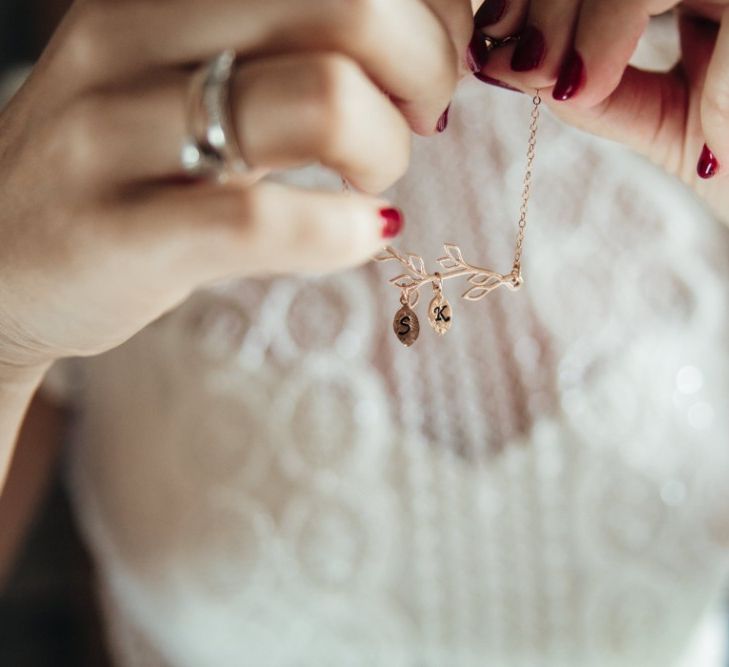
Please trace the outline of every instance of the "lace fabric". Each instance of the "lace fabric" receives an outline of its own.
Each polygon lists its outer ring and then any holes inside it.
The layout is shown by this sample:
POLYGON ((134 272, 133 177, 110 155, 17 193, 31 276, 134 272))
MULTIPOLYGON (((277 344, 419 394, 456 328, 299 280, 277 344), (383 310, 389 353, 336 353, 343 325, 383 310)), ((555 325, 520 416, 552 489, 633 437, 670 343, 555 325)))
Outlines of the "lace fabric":
MULTIPOLYGON (((704 612, 721 591, 729 552, 728 356, 729 234, 679 184, 618 146, 579 134, 546 116, 542 126, 524 264, 526 286, 520 293, 496 293, 476 305, 459 301, 457 286, 445 286, 454 308, 454 328, 442 340, 426 329, 413 349, 403 350, 390 329, 399 294, 387 281, 397 266, 371 265, 335 276, 234 281, 201 291, 117 350, 79 363, 78 414, 69 477, 84 530, 97 559, 114 649, 123 667, 385 665, 389 667, 654 666, 675 664, 704 612)), ((413 168, 391 195, 411 223, 398 246, 434 261, 446 240, 459 243, 470 261, 506 272, 512 259, 530 100, 469 81, 459 89, 445 135, 415 142, 413 168)), ((310 168, 292 177, 303 184, 332 183, 337 179, 310 168)))

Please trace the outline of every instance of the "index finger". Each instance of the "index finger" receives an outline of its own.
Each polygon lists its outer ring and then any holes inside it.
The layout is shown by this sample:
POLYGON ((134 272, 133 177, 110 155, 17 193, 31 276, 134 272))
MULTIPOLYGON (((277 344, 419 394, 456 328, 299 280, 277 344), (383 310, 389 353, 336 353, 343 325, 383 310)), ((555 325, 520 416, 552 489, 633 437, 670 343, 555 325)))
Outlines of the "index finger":
POLYGON ((75 33, 67 41, 82 59, 82 69, 89 73, 90 85, 108 82, 109 77, 128 77, 132 71, 146 71, 151 66, 177 66, 205 61, 226 48, 233 48, 244 59, 301 51, 333 51, 342 53, 357 61, 377 86, 393 99, 415 132, 431 135, 448 103, 459 78, 459 59, 448 27, 456 20, 453 15, 443 22, 445 3, 437 16, 423 0, 305 0, 236 0, 123 3, 90 0, 75 6, 68 19, 75 33))

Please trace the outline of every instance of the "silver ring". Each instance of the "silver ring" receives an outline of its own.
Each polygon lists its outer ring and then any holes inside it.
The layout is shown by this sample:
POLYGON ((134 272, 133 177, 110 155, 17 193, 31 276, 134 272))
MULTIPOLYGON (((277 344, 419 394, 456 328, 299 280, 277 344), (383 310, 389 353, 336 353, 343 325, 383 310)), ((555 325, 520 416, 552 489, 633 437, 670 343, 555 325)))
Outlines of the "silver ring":
POLYGON ((190 175, 212 177, 221 183, 233 179, 251 185, 269 173, 267 169, 249 167, 243 157, 231 117, 231 81, 237 53, 227 49, 203 65, 195 72, 190 83, 187 115, 188 135, 183 144, 181 155, 182 168, 190 175))

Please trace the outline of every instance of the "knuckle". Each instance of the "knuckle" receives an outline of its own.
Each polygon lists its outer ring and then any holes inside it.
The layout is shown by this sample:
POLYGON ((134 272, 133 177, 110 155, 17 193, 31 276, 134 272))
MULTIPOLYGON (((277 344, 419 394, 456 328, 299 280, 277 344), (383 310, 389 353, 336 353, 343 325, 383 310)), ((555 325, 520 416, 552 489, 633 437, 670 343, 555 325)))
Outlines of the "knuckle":
POLYGON ((108 25, 114 8, 93 0, 78 4, 74 9, 74 16, 69 33, 64 45, 65 54, 68 59, 71 70, 77 72, 92 72, 99 66, 107 47, 108 35, 108 25))
MULTIPOLYGON (((219 207, 217 211, 211 211, 211 219, 217 221, 218 225, 229 232, 237 241, 247 243, 255 243, 262 232, 261 227, 257 222, 262 218, 259 214, 260 199, 257 195, 257 188, 233 188, 222 193, 216 200, 219 207)), ((221 239, 226 243, 226 239, 221 239)))
MULTIPOLYGON (((183 242, 175 246, 180 252, 174 255, 178 265, 192 269, 199 268, 206 272, 212 270, 220 275, 256 269, 264 257, 270 254, 262 244, 266 242, 264 226, 254 211, 256 196, 252 191, 235 187, 226 187, 221 190, 215 189, 204 187, 184 200, 192 215, 184 216, 181 224, 174 223, 175 230, 183 242)), ((171 235, 166 229, 163 242, 168 243, 171 235)), ((140 223, 146 225, 146 219, 140 223)))
POLYGON ((328 56, 319 60, 315 67, 315 83, 312 97, 313 115, 317 120, 316 125, 318 142, 325 157, 340 157, 349 145, 351 133, 356 122, 357 106, 356 102, 360 94, 360 74, 357 64, 343 56, 328 56))
POLYGON ((79 181, 87 180, 97 173, 104 160, 104 129, 106 114, 106 104, 100 94, 87 94, 73 102, 65 111, 60 121, 58 134, 61 138, 60 146, 63 153, 63 161, 67 168, 67 172, 71 179, 79 181))

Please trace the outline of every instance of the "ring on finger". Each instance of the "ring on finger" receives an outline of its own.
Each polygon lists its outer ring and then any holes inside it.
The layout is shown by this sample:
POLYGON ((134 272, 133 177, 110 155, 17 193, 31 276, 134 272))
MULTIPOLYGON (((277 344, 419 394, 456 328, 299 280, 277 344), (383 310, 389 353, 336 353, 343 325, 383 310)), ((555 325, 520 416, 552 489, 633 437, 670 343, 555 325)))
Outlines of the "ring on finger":
POLYGON ((491 51, 498 48, 510 45, 509 44, 518 42, 521 34, 517 33, 516 34, 508 35, 502 38, 499 38, 484 34, 482 35, 486 51, 491 51))
POLYGON ((211 177, 222 183, 232 179, 251 185, 265 176, 269 170, 262 168, 251 168, 244 160, 231 117, 231 84, 236 55, 233 50, 226 50, 202 65, 193 75, 190 83, 187 114, 188 136, 184 141, 181 156, 182 167, 189 175, 211 177))

